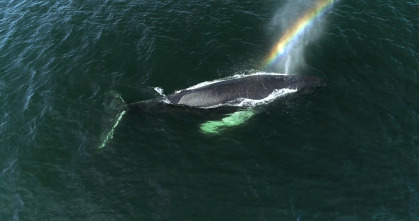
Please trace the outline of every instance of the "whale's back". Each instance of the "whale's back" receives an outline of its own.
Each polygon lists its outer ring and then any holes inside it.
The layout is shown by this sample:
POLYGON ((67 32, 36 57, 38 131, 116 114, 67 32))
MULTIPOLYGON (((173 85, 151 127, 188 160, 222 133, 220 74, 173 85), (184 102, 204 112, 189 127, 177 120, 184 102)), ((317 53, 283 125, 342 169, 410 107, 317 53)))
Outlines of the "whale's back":
POLYGON ((254 75, 240 78, 226 80, 214 83, 201 87, 188 90, 189 89, 183 90, 168 96, 168 100, 173 104, 184 105, 195 107, 210 107, 216 105, 222 104, 240 99, 248 99, 259 100, 267 97, 276 89, 280 89, 285 87, 285 82, 288 76, 280 75, 254 75))

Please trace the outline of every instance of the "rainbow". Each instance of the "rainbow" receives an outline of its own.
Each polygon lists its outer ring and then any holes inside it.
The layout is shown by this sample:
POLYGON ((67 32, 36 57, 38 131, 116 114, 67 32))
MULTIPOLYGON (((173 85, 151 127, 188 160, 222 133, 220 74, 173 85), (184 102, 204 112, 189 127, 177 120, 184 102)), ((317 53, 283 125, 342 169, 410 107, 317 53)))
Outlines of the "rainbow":
POLYGON ((279 40, 278 42, 273 48, 269 55, 265 60, 264 65, 265 68, 268 67, 274 63, 283 55, 287 53, 303 34, 306 29, 312 24, 314 20, 322 15, 332 4, 335 0, 319 0, 314 6, 311 10, 307 11, 301 18, 297 20, 293 26, 291 26, 279 40))

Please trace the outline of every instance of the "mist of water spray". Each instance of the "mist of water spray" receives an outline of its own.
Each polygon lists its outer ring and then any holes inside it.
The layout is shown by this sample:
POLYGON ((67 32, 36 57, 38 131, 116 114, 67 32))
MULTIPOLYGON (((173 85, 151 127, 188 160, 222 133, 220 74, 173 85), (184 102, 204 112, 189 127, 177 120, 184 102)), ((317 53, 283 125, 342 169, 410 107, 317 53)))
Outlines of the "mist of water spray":
POLYGON ((285 65, 285 74, 289 74, 289 67, 290 63, 291 59, 290 61, 290 56, 287 56, 287 59, 285 65))
POLYGON ((305 0, 289 0, 276 12, 270 24, 272 32, 279 37, 270 54, 264 62, 264 68, 267 70, 282 73, 294 73, 305 64, 304 57, 304 50, 307 44, 311 43, 319 37, 323 31, 324 19, 324 15, 327 10, 331 8, 334 0, 313 0, 309 1, 305 0))

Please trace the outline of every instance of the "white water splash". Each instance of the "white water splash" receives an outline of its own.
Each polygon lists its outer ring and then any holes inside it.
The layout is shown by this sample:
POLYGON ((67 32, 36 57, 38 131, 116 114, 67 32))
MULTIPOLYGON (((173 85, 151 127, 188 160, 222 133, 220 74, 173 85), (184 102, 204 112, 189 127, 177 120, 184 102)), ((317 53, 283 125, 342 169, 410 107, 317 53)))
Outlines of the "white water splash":
MULTIPOLYGON (((216 83, 228 80, 242 78, 242 77, 258 75, 282 75, 280 76, 289 75, 287 74, 278 73, 272 72, 265 72, 260 71, 250 74, 235 74, 235 75, 219 79, 217 79, 212 81, 208 81, 202 82, 193 86, 189 87, 185 89, 184 90, 190 90, 199 88, 216 83)), ((178 93, 183 90, 181 90, 177 91, 174 93, 178 93)))
POLYGON ((154 89, 159 95, 164 96, 165 96, 164 91, 162 88, 158 87, 154 87, 154 89))
POLYGON ((270 103, 277 99, 277 98, 285 96, 298 91, 297 89, 289 88, 284 88, 282 89, 277 89, 275 90, 269 95, 265 98, 258 100, 251 99, 245 98, 240 98, 226 103, 220 104, 215 105, 207 107, 202 107, 200 108, 207 109, 215 108, 219 107, 224 106, 229 106, 246 108, 250 108, 270 103))

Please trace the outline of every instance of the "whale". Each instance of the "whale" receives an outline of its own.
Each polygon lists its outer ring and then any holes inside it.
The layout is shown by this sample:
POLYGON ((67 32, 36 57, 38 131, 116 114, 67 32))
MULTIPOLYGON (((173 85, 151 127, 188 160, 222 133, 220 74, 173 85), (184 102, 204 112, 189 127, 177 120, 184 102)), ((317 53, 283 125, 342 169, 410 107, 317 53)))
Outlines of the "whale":
POLYGON ((102 141, 98 148, 103 148, 112 139, 115 129, 123 117, 128 112, 173 112, 177 110, 188 113, 203 113, 207 116, 213 114, 217 115, 221 113, 228 115, 219 121, 208 121, 200 125, 201 132, 208 134, 216 134, 228 127, 232 127, 242 124, 256 114, 255 108, 264 104, 270 103, 281 98, 291 98, 312 92, 319 86, 324 86, 324 81, 320 78, 315 76, 303 75, 294 75, 270 73, 248 75, 240 75, 208 82, 204 82, 188 88, 174 92, 174 93, 154 99, 126 104, 119 94, 113 94, 116 99, 117 106, 122 106, 118 114, 114 119, 114 123, 108 133, 102 135, 102 141))
POLYGON ((320 78, 315 76, 304 75, 268 74, 254 74, 256 75, 238 76, 198 85, 186 89, 180 90, 172 94, 151 100, 126 104, 126 111, 153 111, 166 110, 167 108, 200 109, 208 109, 210 110, 231 108, 229 109, 245 108, 250 106, 243 105, 243 100, 254 101, 252 104, 267 100, 272 101, 276 99, 275 94, 291 94, 284 96, 277 96, 278 98, 299 95, 311 92, 317 87, 323 85, 324 81, 320 78))

